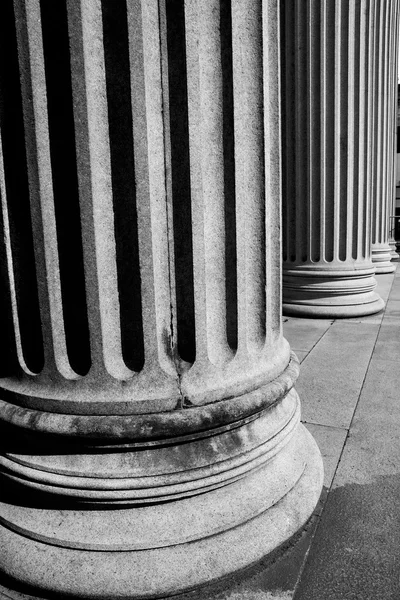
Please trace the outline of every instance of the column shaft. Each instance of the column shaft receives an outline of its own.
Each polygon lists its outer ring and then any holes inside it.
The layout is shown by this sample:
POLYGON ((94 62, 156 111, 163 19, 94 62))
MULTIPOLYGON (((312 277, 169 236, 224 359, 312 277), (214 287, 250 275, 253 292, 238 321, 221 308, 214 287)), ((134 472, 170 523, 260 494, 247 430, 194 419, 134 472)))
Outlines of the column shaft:
MULTIPOLYGON (((374 91, 373 77, 375 60, 374 29, 375 12, 382 3, 378 0, 351 2, 309 0, 305 2, 285 3, 283 81, 286 128, 283 133, 283 153, 284 175, 283 210, 284 269, 283 274, 283 309, 286 314, 332 317, 370 314, 380 310, 384 303, 374 291, 376 285, 371 257, 371 235, 370 231, 374 91)), ((387 62, 381 57, 382 64, 387 62)))
POLYGON ((389 223, 392 204, 393 169, 392 156, 392 134, 395 118, 393 99, 397 75, 394 74, 393 68, 396 64, 392 39, 397 30, 398 0, 389 0, 388 2, 377 4, 375 19, 376 24, 374 78, 375 82, 374 125, 374 145, 375 149, 374 156, 372 208, 372 259, 377 274, 393 272, 395 265, 391 262, 391 249, 389 245, 389 223))
POLYGON ((391 54, 395 60, 391 62, 390 84, 392 91, 392 95, 391 99, 392 105, 390 109, 391 142, 389 148, 389 156, 391 161, 389 169, 389 177, 393 178, 389 182, 389 245, 391 249, 391 261, 398 261, 399 255, 396 251, 395 231, 396 197, 396 164, 397 142, 397 123, 398 69, 399 37, 400 33, 399 24, 399 17, 400 11, 398 11, 396 17, 395 23, 392 32, 392 49, 391 54))
POLYGON ((280 209, 279 0, 225 2, 132 0, 3 1, 0 5, 0 61, 1 321, 4 361, 0 368, 1 488, 0 509, 0 591, 15 599, 21 585, 40 598, 56 593, 77 598, 149 598, 170 596, 228 574, 262 558, 294 534, 312 514, 322 486, 322 462, 317 446, 300 422, 299 399, 293 387, 299 366, 281 332, 280 209))

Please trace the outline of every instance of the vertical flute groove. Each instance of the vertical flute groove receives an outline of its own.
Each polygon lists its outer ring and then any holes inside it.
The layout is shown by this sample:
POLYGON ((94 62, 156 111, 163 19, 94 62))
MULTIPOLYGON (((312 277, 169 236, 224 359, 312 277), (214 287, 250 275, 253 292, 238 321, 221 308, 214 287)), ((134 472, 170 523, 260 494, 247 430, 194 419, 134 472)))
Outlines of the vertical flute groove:
POLYGON ((14 269, 11 242, 11 237, 7 201, 7 195, 5 179, 3 153, 3 146, 1 132, 0 128, 0 191, 2 212, 1 213, 2 231, 5 255, 3 259, 4 261, 4 273, 1 273, 5 280, 3 284, 7 289, 11 306, 13 340, 15 347, 9 347, 6 351, 11 353, 15 349, 16 356, 18 364, 22 371, 30 375, 34 374, 27 366, 24 356, 21 339, 21 334, 18 313, 18 306, 16 292, 16 285, 14 277, 14 269))
POLYGON ((39 299, 45 359, 44 372, 55 374, 57 370, 66 378, 72 379, 76 377, 69 364, 66 347, 59 270, 57 239, 50 155, 44 62, 39 0, 25 0, 15 3, 17 29, 25 127, 32 221, 35 246, 35 257, 37 264, 39 299))
POLYGON ((353 217, 357 212, 358 193, 355 174, 358 170, 353 167, 357 156, 358 159, 358 151, 359 135, 356 135, 355 129, 359 112, 359 108, 358 104, 360 91, 360 84, 355 67, 357 48, 360 38, 359 23, 360 25, 359 4, 358 0, 349 5, 349 28, 347 33, 348 53, 348 81, 347 124, 348 132, 346 154, 347 152, 346 177, 348 180, 348 185, 343 184, 342 193, 343 202, 346 212, 346 219, 344 226, 340 227, 341 243, 341 260, 345 261, 348 258, 354 258, 353 247, 357 247, 358 239, 358 228, 353 226, 353 217), (346 236, 346 229, 352 232, 351 236, 346 236), (354 148, 352 152, 347 150, 354 148))
POLYGON ((71 58, 79 185, 86 287, 92 363, 92 373, 111 376, 118 379, 128 378, 132 373, 123 362, 122 356, 114 228, 110 154, 101 7, 100 0, 87 3, 80 0, 68 0, 68 19, 71 48, 71 58))
POLYGON ((397 5, 391 1, 379 3, 377 21, 378 25, 376 42, 377 46, 375 61, 375 90, 376 98, 374 110, 374 142, 375 156, 373 178, 372 242, 372 259, 378 273, 386 273, 391 272, 395 269, 395 265, 391 264, 391 250, 389 244, 389 207, 391 203, 388 181, 391 162, 390 158, 391 100, 393 82, 390 75, 392 61, 388 59, 392 52, 391 39, 391 31, 394 26, 394 19, 396 15, 397 5))

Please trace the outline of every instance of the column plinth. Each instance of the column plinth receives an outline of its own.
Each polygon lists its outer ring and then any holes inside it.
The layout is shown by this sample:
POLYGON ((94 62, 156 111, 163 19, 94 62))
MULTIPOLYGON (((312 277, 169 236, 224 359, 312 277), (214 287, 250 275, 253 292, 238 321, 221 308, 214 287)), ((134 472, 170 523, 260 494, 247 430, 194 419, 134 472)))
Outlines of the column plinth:
POLYGON ((283 163, 284 179, 283 202, 283 309, 285 314, 321 317, 348 317, 375 313, 383 308, 383 301, 375 291, 374 267, 371 257, 371 202, 374 82, 374 18, 380 2, 345 2, 330 0, 326 2, 286 2, 283 14, 283 103, 286 125, 283 135, 283 163))
POLYGON ((280 291, 280 219, 279 2, 233 0, 231 8, 218 1, 156 2, 81 0, 47 3, 36 0, 8 0, 0 5, 0 67, 1 315, 3 361, 0 374, 1 479, 0 514, 0 588, 9 598, 20 598, 19 592, 45 598, 55 593, 76 598, 157 598, 173 595, 227 575, 264 557, 295 533, 312 514, 322 488, 322 461, 314 440, 300 422, 299 400, 294 387, 299 365, 282 335, 280 291))
POLYGON ((295 316, 303 316, 327 318, 361 316, 375 313, 382 309, 384 305, 382 299, 374 290, 377 282, 373 276, 375 272, 374 268, 362 269, 356 271, 352 269, 342 270, 338 264, 334 270, 329 263, 325 265, 319 264, 316 269, 296 267, 284 270, 284 285, 283 306, 284 314, 295 316))

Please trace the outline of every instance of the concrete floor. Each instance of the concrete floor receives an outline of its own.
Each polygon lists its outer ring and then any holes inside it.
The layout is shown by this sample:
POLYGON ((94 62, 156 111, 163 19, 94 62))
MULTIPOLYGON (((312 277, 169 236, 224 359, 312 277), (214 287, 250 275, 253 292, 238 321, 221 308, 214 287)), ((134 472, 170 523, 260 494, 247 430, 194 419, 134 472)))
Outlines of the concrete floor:
POLYGON ((387 303, 384 311, 377 315, 360 319, 336 320, 332 322, 320 321, 305 335, 309 345, 306 349, 298 333, 309 321, 299 324, 297 319, 288 319, 284 324, 286 335, 294 350, 301 349, 302 371, 297 389, 303 402, 303 419, 317 440, 325 460, 327 499, 294 593, 282 597, 297 600, 390 600, 400 600, 400 267, 395 274, 377 276, 378 291, 387 303))
POLYGON ((325 468, 324 490, 314 515, 301 533, 271 561, 259 564, 225 581, 183 598, 195 600, 400 600, 400 265, 394 274, 377 276, 378 291, 386 303, 385 311, 369 317, 321 320, 284 317, 284 334, 301 361, 301 374, 296 387, 302 402, 302 419, 317 441, 323 455, 325 468))

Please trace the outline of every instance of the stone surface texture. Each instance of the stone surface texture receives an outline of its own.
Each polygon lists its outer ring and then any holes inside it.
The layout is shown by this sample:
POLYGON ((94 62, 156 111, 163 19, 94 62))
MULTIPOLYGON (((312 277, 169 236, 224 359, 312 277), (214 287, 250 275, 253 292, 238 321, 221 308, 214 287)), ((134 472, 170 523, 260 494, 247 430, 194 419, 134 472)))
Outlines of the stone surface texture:
POLYGON ((279 0, 233 0, 230 8, 220 0, 175 2, 86 0, 47 2, 36 0, 6 0, 0 4, 0 60, 1 328, 5 358, 0 375, 1 476, 0 517, 0 580, 6 598, 62 596, 105 600, 166 597, 242 570, 282 546, 311 517, 320 495, 323 477, 321 456, 315 441, 300 421, 299 399, 294 387, 299 365, 281 331, 279 0))
MULTIPOLYGON (((392 98, 394 81, 389 82, 388 73, 395 49, 388 44, 391 33, 395 34, 394 20, 397 16, 397 2, 379 0, 346 2, 332 0, 321 2, 288 1, 282 3, 282 61, 283 159, 283 310, 286 315, 329 318, 362 316, 378 312, 383 308, 383 301, 375 292, 374 266, 371 257, 371 205, 380 206, 384 196, 387 203, 388 181, 382 178, 389 174, 388 153, 388 103, 383 100, 384 93, 392 98), (373 109, 378 101, 379 110, 373 109)), ((387 231, 387 210, 380 218, 381 227, 387 231)))

